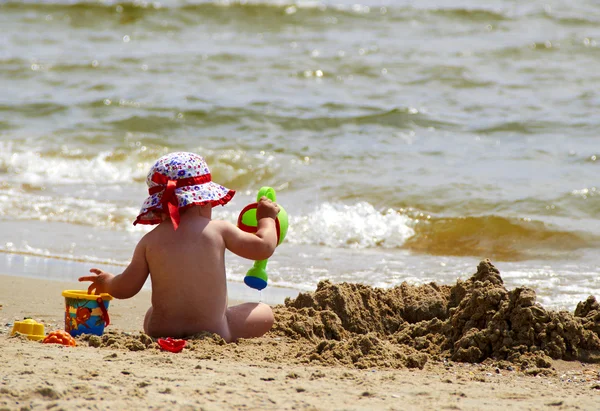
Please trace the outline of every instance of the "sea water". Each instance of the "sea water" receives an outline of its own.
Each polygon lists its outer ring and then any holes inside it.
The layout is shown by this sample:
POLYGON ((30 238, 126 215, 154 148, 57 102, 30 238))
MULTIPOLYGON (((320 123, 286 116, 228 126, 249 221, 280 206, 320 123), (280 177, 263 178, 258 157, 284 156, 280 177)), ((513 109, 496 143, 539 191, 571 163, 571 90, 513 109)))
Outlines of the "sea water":
MULTIPOLYGON (((131 225, 147 193, 144 180, 153 160, 171 151, 193 151, 206 157, 215 181, 238 191, 232 203, 214 210, 214 217, 235 222, 242 207, 253 201, 260 186, 272 186, 291 217, 286 240, 268 262, 269 288, 283 287, 287 294, 313 289, 320 280, 359 282, 386 288, 403 282, 451 284, 472 274, 481 258, 489 258, 498 266, 508 287, 530 286, 546 306, 571 309, 589 294, 600 295, 600 229, 600 3, 591 0, 555 1, 338 1, 10 1, 0 0, 0 268, 7 273, 73 280, 93 266, 120 270, 126 265, 139 238, 152 227, 131 225)), ((246 291, 241 280, 252 263, 228 254, 228 277, 239 296, 246 291)))

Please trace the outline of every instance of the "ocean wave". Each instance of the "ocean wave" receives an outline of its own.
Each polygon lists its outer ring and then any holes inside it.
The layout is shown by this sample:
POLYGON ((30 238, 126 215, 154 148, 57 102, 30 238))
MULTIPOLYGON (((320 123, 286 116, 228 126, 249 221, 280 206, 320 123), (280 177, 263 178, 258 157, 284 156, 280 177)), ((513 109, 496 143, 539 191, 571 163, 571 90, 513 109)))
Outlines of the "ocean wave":
MULTIPOLYGON (((143 200, 144 192, 142 184, 136 183, 135 195, 124 196, 124 190, 133 190, 130 177, 124 177, 121 173, 107 173, 103 186, 99 184, 101 176, 90 189, 77 187, 65 190, 64 183, 46 189, 39 176, 33 177, 23 176, 23 182, 17 187, 1 187, 0 192, 0 218, 8 220, 37 221, 51 223, 56 222, 110 229, 120 231, 145 231, 144 227, 133 227, 132 222, 139 211, 138 204, 143 200), (112 183, 106 181, 111 175, 113 179, 112 183)), ((327 203, 321 204, 308 213, 290 216, 290 229, 286 240, 295 244, 310 244, 338 248, 370 248, 374 247, 393 248, 401 247, 408 238, 414 234, 410 218, 393 211, 381 212, 368 203, 362 202, 353 205, 327 203)), ((215 217, 235 223, 240 210, 222 209, 218 208, 215 217)))
POLYGON ((113 183, 137 181, 145 178, 149 164, 139 164, 133 154, 121 161, 110 161, 114 151, 107 151, 84 153, 77 150, 69 152, 66 146, 59 152, 51 150, 45 151, 21 151, 14 146, 19 146, 19 142, 13 142, 12 144, 0 144, 0 170, 4 170, 8 176, 4 179, 12 183, 15 189, 21 184, 41 187, 46 186, 68 184, 113 183))
POLYGON ((418 78, 409 80, 406 84, 413 85, 429 85, 438 83, 442 84, 446 84, 458 89, 477 88, 485 88, 497 85, 495 81, 480 79, 477 78, 469 67, 461 66, 436 65, 427 67, 419 71, 418 78))
MULTIPOLYGON (((133 227, 132 223, 146 194, 145 182, 148 171, 155 160, 171 150, 163 146, 148 147, 141 144, 127 144, 119 148, 97 152, 89 145, 84 150, 66 146, 41 151, 19 151, 19 141, 12 144, 0 143, 0 219, 24 221, 58 222, 121 231, 144 230, 139 227, 133 227)), ((202 153, 210 165, 214 180, 240 191, 263 185, 269 185, 283 190, 279 171, 281 166, 278 159, 268 153, 248 153, 242 150, 225 150, 191 149, 202 153)))
POLYGON ((165 113, 165 116, 156 115, 138 114, 134 114, 121 119, 103 123, 115 129, 120 130, 124 130, 128 132, 151 133, 167 134, 169 130, 172 130, 183 126, 183 122, 179 121, 176 113, 165 113))
POLYGON ((415 235, 406 241, 405 248, 415 252, 435 255, 456 256, 485 256, 501 261, 516 261, 537 258, 551 259, 565 257, 579 250, 596 247, 600 244, 600 237, 583 232, 569 231, 554 228, 541 221, 533 221, 529 219, 515 219, 492 215, 448 218, 432 218, 414 225, 415 235))
POLYGON ((552 10, 536 7, 524 7, 518 8, 513 5, 501 5, 497 7, 478 6, 472 7, 453 6, 445 7, 401 4, 373 5, 355 3, 349 4, 333 1, 237 1, 223 0, 190 2, 173 0, 153 1, 138 0, 130 1, 71 1, 67 0, 33 1, 0 0, 0 8, 8 12, 38 12, 46 15, 57 14, 69 15, 72 24, 90 26, 112 21, 117 25, 129 25, 144 20, 158 30, 172 30, 180 24, 193 25, 200 21, 224 24, 234 23, 239 26, 260 21, 272 29, 277 26, 284 27, 292 25, 319 25, 326 26, 337 25, 357 19, 370 20, 383 18, 392 22, 405 21, 427 21, 433 18, 458 21, 477 24, 500 24, 511 21, 539 19, 545 19, 560 25, 569 27, 596 26, 600 20, 600 15, 596 9, 580 9, 552 10), (164 25, 167 18, 171 24, 164 25))
POLYGON ((285 130, 322 130, 330 128, 338 128, 349 124, 360 125, 371 125, 386 126, 401 129, 412 129, 413 126, 425 127, 433 127, 443 129, 451 129, 455 128, 455 124, 437 119, 412 107, 399 107, 387 110, 383 109, 371 108, 371 113, 350 115, 339 115, 300 117, 288 116, 266 116, 264 117, 273 123, 278 124, 285 130))
MULTIPOLYGON (((290 215, 290 226, 286 241, 292 244, 318 246, 343 249, 404 249, 416 253, 441 256, 465 256, 488 257, 503 261, 518 261, 539 258, 549 259, 572 256, 581 250, 600 246, 600 239, 597 235, 574 229, 561 229, 543 221, 505 217, 496 215, 452 217, 433 217, 414 210, 380 210, 365 201, 350 205, 341 203, 325 202, 316 205, 313 209, 290 215)), ((144 190, 138 182, 134 195, 124 196, 123 192, 135 186, 119 184, 65 194, 69 191, 58 187, 48 191, 30 184, 23 184, 19 189, 0 186, 0 218, 5 220, 26 221, 56 222, 121 231, 145 231, 146 227, 133 227, 132 223, 139 209, 139 203, 143 200, 144 190), (102 191, 102 197, 98 198, 98 190, 102 191)), ((215 218, 236 222, 239 210, 234 210, 230 207, 216 210, 215 218)), ((595 194, 591 189, 586 194, 582 192, 572 193, 573 197, 595 194)))
POLYGON ((131 206, 120 205, 113 202, 90 198, 55 195, 49 195, 31 190, 26 191, 9 189, 0 191, 0 218, 8 220, 37 221, 52 223, 57 222, 86 226, 107 228, 123 230, 134 230, 132 223, 139 209, 131 206))
POLYGON ((463 21, 483 22, 490 24, 501 24, 506 21, 542 19, 546 19, 565 26, 574 26, 597 25, 600 21, 600 17, 598 11, 593 9, 574 11, 576 6, 570 9, 554 10, 548 5, 544 7, 519 7, 511 4, 502 6, 496 8, 480 7, 446 7, 440 8, 432 7, 418 8, 425 13, 450 19, 455 19, 463 21))
POLYGON ((600 22, 600 17, 598 16, 589 15, 585 17, 583 16, 562 16, 558 15, 546 14, 547 18, 556 22, 562 25, 568 26, 572 26, 580 28, 587 25, 596 27, 600 22))
POLYGON ((0 3, 0 8, 13 12, 36 11, 43 13, 63 13, 77 18, 72 20, 74 24, 81 25, 82 19, 96 25, 108 20, 113 20, 118 24, 130 24, 155 16, 187 24, 198 24, 200 18, 205 22, 225 24, 235 23, 238 27, 258 21, 268 25, 271 29, 278 26, 285 27, 292 25, 316 25, 327 26, 343 24, 357 19, 364 20, 384 19, 392 21, 428 20, 432 17, 478 23, 496 23, 516 18, 509 10, 493 9, 486 7, 419 7, 389 4, 385 5, 345 4, 338 2, 308 1, 213 1, 188 2, 178 1, 33 1, 14 1, 10 0, 0 3))
MULTIPOLYGON (((556 54, 553 58, 558 59, 565 58, 572 59, 576 57, 596 59, 600 52, 600 47, 598 47, 598 42, 591 37, 581 37, 572 35, 565 38, 553 38, 543 41, 538 41, 516 45, 503 45, 499 43, 494 47, 474 51, 473 55, 483 59, 507 59, 516 61, 527 62, 544 61, 549 58, 548 54, 556 54)), ((528 73, 535 76, 534 78, 542 78, 548 81, 548 73, 552 68, 545 67, 542 69, 536 66, 527 65, 523 64, 518 70, 523 73, 528 73)), ((532 85, 529 83, 514 83, 514 78, 504 79, 505 85, 511 88, 527 89, 532 85)), ((564 75, 559 71, 553 71, 553 75, 562 77, 556 78, 556 82, 571 81, 573 74, 564 75)))
POLYGON ((397 248, 403 245, 414 233, 410 218, 391 210, 382 213, 365 201, 352 205, 326 203, 319 205, 312 213, 301 216, 291 216, 289 232, 287 237, 292 244, 305 244, 320 245, 337 248, 370 248, 374 247, 397 248))
MULTIPOLYGON (((17 141, 9 143, 0 143, 0 183, 5 183, 5 188, 15 189, 18 193, 23 190, 47 190, 60 192, 64 186, 93 185, 98 188, 118 184, 132 184, 143 188, 148 171, 155 160, 161 156, 179 148, 166 146, 147 138, 143 141, 135 140, 102 151, 88 139, 82 142, 82 149, 73 144, 47 148, 39 151, 22 151, 17 147, 28 146, 32 143, 17 141)), ((200 152, 211 166, 213 178, 223 184, 240 189, 250 188, 262 184, 278 186, 278 177, 281 167, 280 160, 266 151, 248 152, 241 149, 223 149, 217 150, 198 147, 185 149, 185 151, 200 152)), ((299 160, 285 159, 291 163, 303 163, 299 160)), ((106 143, 101 137, 99 143, 106 143)))
MULTIPOLYGON (((184 109, 175 107, 151 106, 134 101, 105 99, 78 103, 77 107, 90 110, 104 109, 112 115, 101 123, 101 127, 126 132, 156 134, 166 134, 175 129, 185 129, 191 127, 213 128, 222 126, 252 128, 256 130, 277 126, 286 131, 320 131, 339 128, 350 125, 362 126, 367 125, 385 126, 397 129, 411 129, 415 126, 424 128, 431 127, 438 129, 453 130, 457 128, 457 124, 437 118, 414 107, 395 107, 390 109, 378 107, 354 107, 346 106, 341 110, 332 110, 331 105, 325 104, 320 108, 313 109, 308 115, 297 114, 303 111, 301 107, 293 107, 294 115, 289 115, 280 106, 268 111, 259 101, 245 106, 233 107, 211 106, 204 108, 190 108, 184 109)), ((18 113, 20 105, 11 109, 18 113)), ((207 104, 201 102, 202 107, 207 104)))
POLYGON ((447 7, 441 8, 431 7, 433 8, 426 8, 422 9, 424 12, 443 17, 476 22, 488 22, 486 23, 499 22, 511 19, 511 16, 506 12, 501 9, 475 8, 447 7))
MULTIPOLYGON (((246 151, 240 148, 214 150, 198 149, 208 159, 215 181, 240 191, 240 197, 250 196, 242 192, 264 185, 273 186, 295 205, 299 212, 290 214, 290 231, 287 238, 291 243, 340 248, 393 248, 434 255, 491 257, 502 260, 517 260, 564 255, 600 245, 600 239, 585 225, 600 212, 600 194, 595 186, 584 186, 546 198, 495 199, 476 198, 466 199, 450 186, 447 192, 402 194, 394 200, 396 188, 372 185, 367 203, 364 190, 356 190, 356 183, 346 188, 338 183, 335 196, 328 192, 327 202, 318 199, 318 193, 309 199, 302 193, 317 190, 324 196, 324 187, 314 188, 314 179, 318 169, 307 169, 303 177, 293 176, 301 169, 287 163, 291 157, 275 153, 246 151), (427 210, 438 215, 424 215, 420 211, 427 210), (516 218, 515 215, 529 215, 529 219, 516 218)), ((66 223, 122 231, 137 230, 131 224, 146 193, 144 182, 150 165, 156 158, 173 149, 157 143, 154 147, 132 139, 106 150, 97 150, 94 144, 84 143, 81 147, 53 146, 42 151, 26 150, 33 142, 0 143, 0 218, 8 220, 25 220, 66 223)), ((237 212, 228 207, 222 215, 234 223, 237 217, 237 212)), ((298 167, 305 167, 305 163, 298 159, 298 167)))
POLYGON ((68 106, 61 104, 50 102, 38 102, 34 103, 14 104, 0 104, 0 113, 4 113, 8 115, 22 115, 28 117, 34 117, 38 118, 52 115, 64 112, 68 110, 68 106))
POLYGON ((328 20, 317 22, 327 26, 342 18, 372 18, 387 14, 387 8, 362 6, 357 4, 349 6, 337 4, 327 5, 321 2, 292 1, 288 2, 250 1, 209 1, 192 3, 180 1, 26 1, 8 1, 0 2, 0 9, 11 12, 35 11, 46 14, 51 13, 62 13, 70 15, 74 24, 81 25, 82 19, 96 25, 108 20, 114 20, 119 24, 130 24, 150 16, 157 16, 190 24, 197 24, 201 17, 203 22, 212 22, 226 24, 234 22, 240 24, 254 22, 258 20, 271 26, 276 25, 305 24, 307 19, 326 16, 328 20))
MULTIPOLYGON (((496 215, 470 216, 445 218, 428 215, 413 209, 390 209, 383 211, 366 202, 359 202, 352 205, 326 202, 316 206, 313 211, 300 215, 290 215, 290 227, 286 241, 292 244, 318 246, 342 249, 404 249, 414 253, 439 256, 478 257, 488 257, 503 261, 519 261, 540 258, 554 259, 567 256, 600 245, 600 239, 597 235, 580 231, 557 228, 543 221, 505 217, 496 215)), ((236 213, 226 212, 225 218, 235 222, 236 213)))
POLYGON ((551 132, 558 132, 558 130, 591 129, 595 126, 595 120, 589 117, 589 121, 584 121, 566 120, 562 122, 557 121, 541 120, 534 119, 519 121, 508 121, 500 122, 488 126, 473 128, 472 131, 481 134, 508 133, 513 133, 517 135, 529 135, 540 134, 546 131, 551 132))

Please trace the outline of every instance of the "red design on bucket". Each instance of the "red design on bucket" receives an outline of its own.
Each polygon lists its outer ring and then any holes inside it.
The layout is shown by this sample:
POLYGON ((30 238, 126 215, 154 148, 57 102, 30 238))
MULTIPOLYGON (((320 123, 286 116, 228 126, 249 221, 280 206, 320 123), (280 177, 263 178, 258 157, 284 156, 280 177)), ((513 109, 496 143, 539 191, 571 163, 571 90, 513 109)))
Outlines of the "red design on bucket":
POLYGON ((101 297, 100 297, 96 300, 102 312, 102 316, 106 326, 110 325, 110 319, 108 313, 108 312, 101 297))

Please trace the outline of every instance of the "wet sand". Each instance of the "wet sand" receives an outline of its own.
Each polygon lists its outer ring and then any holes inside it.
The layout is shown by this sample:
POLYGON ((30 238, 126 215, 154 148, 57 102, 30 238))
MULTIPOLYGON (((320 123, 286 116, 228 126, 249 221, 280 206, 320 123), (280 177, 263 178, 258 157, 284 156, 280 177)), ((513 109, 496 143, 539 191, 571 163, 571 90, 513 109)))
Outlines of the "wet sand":
POLYGON ((129 300, 113 300, 109 309, 112 323, 102 337, 78 337, 78 347, 44 344, 9 336, 12 322, 29 316, 46 324, 46 332, 63 327, 64 301, 60 294, 63 289, 80 288, 79 284, 0 276, 0 409, 216 409, 308 409, 312 410, 405 409, 596 409, 600 396, 600 367, 598 363, 598 304, 590 298, 573 313, 554 313, 536 304, 534 289, 505 290, 500 275, 489 262, 482 262, 469 280, 451 285, 400 286, 390 290, 379 290, 356 284, 321 283, 315 292, 303 294, 275 307, 276 323, 272 331, 262 338, 225 344, 219 336, 204 334, 188 339, 186 348, 179 354, 161 351, 154 340, 140 333, 141 322, 150 301, 146 291, 129 300))

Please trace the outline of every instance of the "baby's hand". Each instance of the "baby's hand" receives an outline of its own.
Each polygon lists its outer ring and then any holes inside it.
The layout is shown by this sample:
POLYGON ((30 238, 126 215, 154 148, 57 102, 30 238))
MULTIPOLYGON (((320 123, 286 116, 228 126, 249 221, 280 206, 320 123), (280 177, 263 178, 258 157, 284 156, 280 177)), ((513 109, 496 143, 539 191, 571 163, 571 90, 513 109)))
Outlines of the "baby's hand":
POLYGON ((115 275, 102 271, 104 270, 93 268, 89 271, 95 275, 91 276, 84 276, 77 279, 80 281, 92 281, 92 284, 88 288, 88 294, 94 294, 109 293, 110 284, 115 275))
POLYGON ((257 210, 256 214, 257 220, 264 218, 271 218, 276 219, 278 214, 280 210, 277 204, 263 195, 257 205, 257 210))

